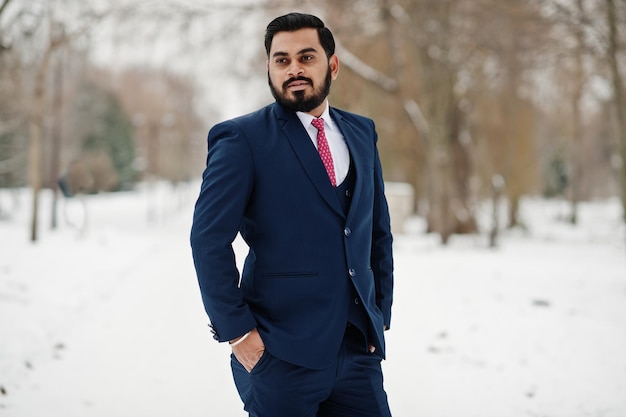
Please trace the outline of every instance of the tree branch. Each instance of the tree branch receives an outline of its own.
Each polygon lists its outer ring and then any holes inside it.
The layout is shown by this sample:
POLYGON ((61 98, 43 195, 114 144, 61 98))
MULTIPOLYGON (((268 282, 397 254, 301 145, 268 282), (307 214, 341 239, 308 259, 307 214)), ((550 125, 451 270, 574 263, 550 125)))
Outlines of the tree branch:
POLYGON ((341 56, 341 62, 356 73, 365 79, 373 83, 387 92, 394 93, 398 87, 398 82, 394 79, 373 68, 346 49, 338 42, 336 42, 336 46, 337 54, 341 56))
POLYGON ((404 100, 403 106, 413 125, 416 130, 422 138, 427 138, 429 131, 429 127, 428 123, 421 110, 418 104, 415 100, 411 99, 404 100))
POLYGON ((0 17, 2 14, 5 10, 7 6, 10 2, 12 0, 4 0, 2 4, 1 6, 0 4, 0 17))

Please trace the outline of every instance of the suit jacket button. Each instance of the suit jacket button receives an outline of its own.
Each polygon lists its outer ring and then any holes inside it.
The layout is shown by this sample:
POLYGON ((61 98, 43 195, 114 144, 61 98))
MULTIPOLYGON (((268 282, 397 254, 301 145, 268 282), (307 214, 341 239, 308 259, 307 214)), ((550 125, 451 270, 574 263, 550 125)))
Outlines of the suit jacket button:
POLYGON ((352 233, 351 229, 347 227, 344 229, 344 233, 346 237, 350 236, 352 233))
POLYGON ((356 272, 354 268, 350 268, 348 271, 348 274, 352 277, 354 277, 356 274, 356 272))
POLYGON ((213 339, 219 341, 219 336, 215 328, 212 324, 209 324, 210 330, 213 335, 213 339))

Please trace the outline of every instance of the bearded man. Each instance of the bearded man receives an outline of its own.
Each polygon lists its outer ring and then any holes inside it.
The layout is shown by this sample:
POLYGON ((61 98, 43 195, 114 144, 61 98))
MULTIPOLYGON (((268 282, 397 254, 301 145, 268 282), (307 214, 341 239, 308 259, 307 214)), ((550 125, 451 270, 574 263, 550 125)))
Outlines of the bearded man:
POLYGON ((336 79, 340 68, 332 33, 319 18, 308 14, 292 13, 276 18, 266 27, 265 42, 269 86, 276 101, 253 113, 217 124, 209 131, 207 161, 193 219, 191 246, 202 298, 216 340, 230 343, 233 377, 246 411, 253 417, 390 417, 380 361, 385 357, 384 331, 390 327, 393 281, 392 235, 373 120, 328 106, 330 83, 336 79), (250 248, 240 278, 231 244, 239 233, 250 248))

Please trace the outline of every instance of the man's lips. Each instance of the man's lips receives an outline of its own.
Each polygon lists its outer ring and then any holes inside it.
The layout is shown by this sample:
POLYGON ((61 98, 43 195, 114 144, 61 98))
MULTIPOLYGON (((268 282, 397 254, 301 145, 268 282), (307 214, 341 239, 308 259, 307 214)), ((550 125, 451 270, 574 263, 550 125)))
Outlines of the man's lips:
POLYGON ((285 83, 285 88, 293 91, 297 91, 305 89, 308 86, 312 83, 308 80, 299 79, 297 80, 290 80, 285 83))
POLYGON ((293 82, 288 84, 288 88, 292 90, 301 90, 306 88, 309 84, 308 82, 302 81, 296 81, 298 82, 293 82))

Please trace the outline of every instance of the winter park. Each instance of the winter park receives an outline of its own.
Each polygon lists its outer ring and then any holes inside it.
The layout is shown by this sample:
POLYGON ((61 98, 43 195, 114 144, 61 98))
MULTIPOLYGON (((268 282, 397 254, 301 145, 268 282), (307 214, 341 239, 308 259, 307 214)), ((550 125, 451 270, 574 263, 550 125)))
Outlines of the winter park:
MULTIPOLYGON (((329 95, 330 106, 367 116, 375 122, 393 236, 394 287, 391 327, 385 334, 384 385, 394 417, 626 417, 626 53, 626 3, 610 0, 497 1, 363 0, 353 2, 272 0, 219 2, 193 0, 35 1, 0 0, 0 417, 148 417, 185 416, 245 417, 233 379, 228 344, 214 342, 201 297, 190 245, 192 218, 207 158, 207 132, 218 122, 249 113, 272 102, 263 39, 265 27, 273 17, 292 11, 317 14, 334 31, 340 70, 329 95)), ((241 272, 248 248, 240 235, 233 243, 237 267, 241 272)))
MULTIPOLYGON (((403 416, 472 416, 623 416, 626 412, 626 265, 623 227, 617 200, 583 204, 580 224, 575 228, 560 220, 566 206, 563 202, 528 199, 521 205, 528 229, 505 234, 498 249, 486 249, 486 238, 475 236, 455 237, 449 247, 442 247, 434 236, 425 235, 421 218, 408 219, 405 232, 395 237, 396 287, 392 328, 387 334, 386 387, 394 415, 403 416)), ((34 246, 25 239, 26 210, 14 208, 11 218, 2 219, 2 258, 0 266, 0 347, 0 412, 8 417, 49 416, 243 416, 228 364, 228 347, 214 342, 207 328, 190 257, 188 234, 192 197, 197 187, 194 183, 177 190, 164 184, 154 189, 85 197, 89 218, 84 235, 68 225, 53 233, 44 230, 41 242, 34 246)), ((24 191, 15 196, 0 193, 5 211, 9 202, 26 206, 29 194, 24 191)), ((68 217, 81 215, 78 202, 67 200, 68 217)), ((245 247, 240 243, 238 256, 245 255, 245 247)))

